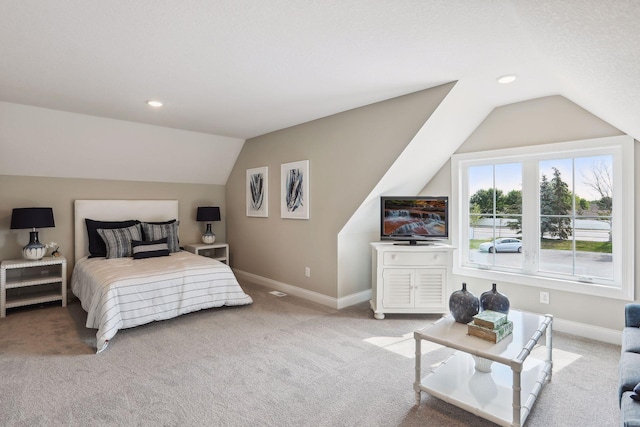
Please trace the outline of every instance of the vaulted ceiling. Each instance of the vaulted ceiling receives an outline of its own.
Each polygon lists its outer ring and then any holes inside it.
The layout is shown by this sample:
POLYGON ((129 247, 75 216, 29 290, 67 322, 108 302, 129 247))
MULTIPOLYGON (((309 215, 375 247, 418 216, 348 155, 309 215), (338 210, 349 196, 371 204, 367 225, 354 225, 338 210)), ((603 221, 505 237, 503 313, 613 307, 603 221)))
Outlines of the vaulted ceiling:
POLYGON ((0 2, 0 101, 22 104, 245 139, 349 109, 456 80, 464 82, 467 94, 491 107, 559 93, 639 140, 640 136, 640 31, 637 26, 640 16, 640 3, 636 0, 403 0, 397 1, 375 0, 192 0, 170 1, 144 0, 4 0, 0 2), (497 84, 496 77, 516 73, 519 79, 508 85, 497 84), (155 110, 144 103, 151 98, 163 101, 164 107, 155 110))

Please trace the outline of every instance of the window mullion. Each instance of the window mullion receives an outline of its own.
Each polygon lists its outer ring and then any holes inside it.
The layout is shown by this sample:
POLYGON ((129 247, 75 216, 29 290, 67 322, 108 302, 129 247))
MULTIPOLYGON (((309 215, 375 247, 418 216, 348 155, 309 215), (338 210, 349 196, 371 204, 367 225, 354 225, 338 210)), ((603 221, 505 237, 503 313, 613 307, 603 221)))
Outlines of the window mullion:
POLYGON ((522 162, 522 231, 523 252, 524 254, 523 261, 523 270, 528 273, 536 273, 538 270, 538 264, 540 245, 540 218, 539 214, 540 210, 539 201, 540 200, 538 179, 539 173, 537 160, 534 158, 525 158, 522 162))

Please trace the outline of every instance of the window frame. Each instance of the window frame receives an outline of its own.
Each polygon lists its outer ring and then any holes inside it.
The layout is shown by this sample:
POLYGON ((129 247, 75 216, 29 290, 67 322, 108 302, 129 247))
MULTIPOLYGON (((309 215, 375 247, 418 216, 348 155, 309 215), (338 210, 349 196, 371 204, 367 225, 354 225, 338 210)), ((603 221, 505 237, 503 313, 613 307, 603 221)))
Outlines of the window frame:
POLYGON ((467 153, 452 155, 451 162, 452 196, 451 201, 451 240, 456 248, 453 261, 453 273, 458 275, 584 294, 633 301, 635 285, 634 276, 634 253, 635 239, 634 226, 635 186, 634 161, 634 140, 630 135, 618 136, 467 153), (613 280, 590 280, 583 276, 573 281, 562 275, 539 270, 539 220, 540 216, 539 197, 539 160, 594 156, 603 154, 613 155, 613 181, 614 185, 612 226, 613 280), (538 224, 522 229, 522 241, 537 241, 537 250, 531 251, 532 245, 523 248, 523 269, 502 269, 498 266, 485 265, 469 262, 469 226, 469 195, 467 170, 470 166, 491 165, 522 162, 522 220, 523 224, 538 224))

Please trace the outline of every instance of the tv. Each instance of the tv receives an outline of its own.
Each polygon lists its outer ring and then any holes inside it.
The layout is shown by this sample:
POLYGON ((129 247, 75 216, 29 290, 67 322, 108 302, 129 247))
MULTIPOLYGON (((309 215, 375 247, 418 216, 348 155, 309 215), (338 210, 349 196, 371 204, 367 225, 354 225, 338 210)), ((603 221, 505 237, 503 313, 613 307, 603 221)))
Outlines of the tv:
POLYGON ((397 197, 383 196, 380 201, 381 209, 381 240, 390 240, 404 242, 413 245, 423 242, 427 244, 437 240, 448 240, 448 196, 427 196, 397 197))

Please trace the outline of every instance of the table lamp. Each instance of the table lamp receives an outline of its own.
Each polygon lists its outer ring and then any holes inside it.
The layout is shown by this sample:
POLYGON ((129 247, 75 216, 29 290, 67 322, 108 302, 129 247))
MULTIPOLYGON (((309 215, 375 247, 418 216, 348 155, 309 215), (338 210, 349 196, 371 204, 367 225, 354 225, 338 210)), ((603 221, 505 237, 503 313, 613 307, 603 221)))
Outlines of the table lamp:
POLYGON ((212 231, 211 226, 211 222, 221 220, 219 207, 197 207, 197 221, 207 222, 206 226, 206 230, 202 236, 203 243, 207 244, 211 244, 215 242, 215 235, 212 231))
POLYGON ((10 229, 26 229, 31 228, 29 243, 23 248, 22 252, 24 258, 31 260, 37 260, 42 259, 46 251, 46 246, 40 243, 38 239, 38 232, 36 228, 55 227, 53 212, 52 208, 40 208, 33 207, 29 208, 16 208, 12 210, 11 224, 10 229))

